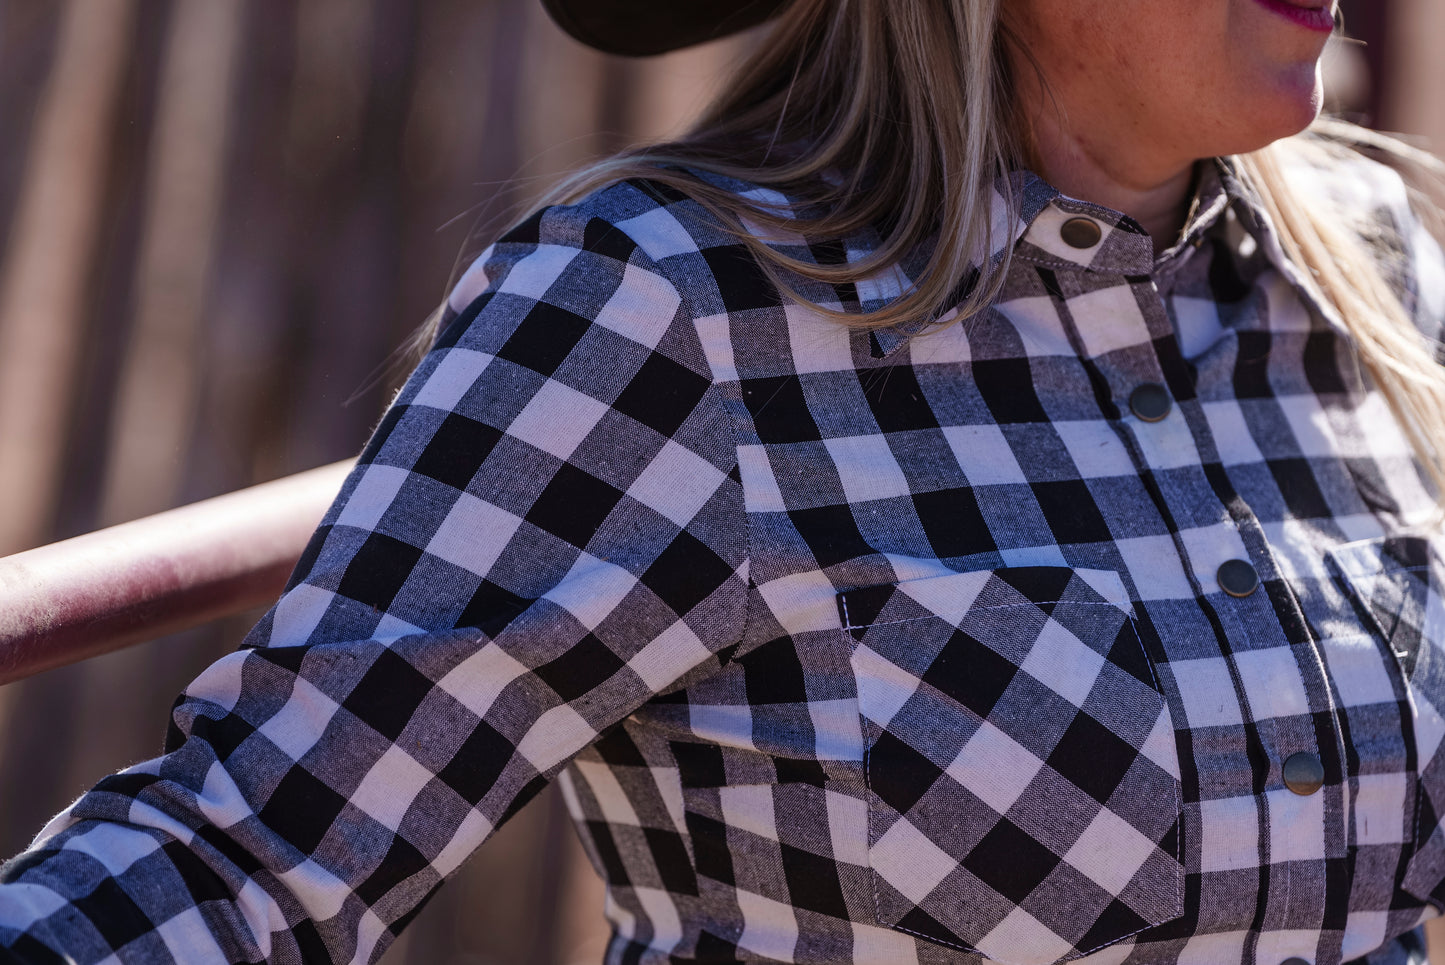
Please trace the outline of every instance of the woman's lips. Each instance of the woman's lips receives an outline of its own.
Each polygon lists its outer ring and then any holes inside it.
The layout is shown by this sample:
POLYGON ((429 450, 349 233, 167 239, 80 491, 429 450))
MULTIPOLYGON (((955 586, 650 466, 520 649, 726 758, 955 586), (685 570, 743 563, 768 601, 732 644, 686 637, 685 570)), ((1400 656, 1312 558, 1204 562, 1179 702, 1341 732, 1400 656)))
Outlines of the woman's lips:
POLYGON ((1300 0, 1296 2, 1289 0, 1255 0, 1263 7, 1307 29, 1323 33, 1331 33, 1334 29, 1333 2, 1320 3, 1316 0, 1300 0))

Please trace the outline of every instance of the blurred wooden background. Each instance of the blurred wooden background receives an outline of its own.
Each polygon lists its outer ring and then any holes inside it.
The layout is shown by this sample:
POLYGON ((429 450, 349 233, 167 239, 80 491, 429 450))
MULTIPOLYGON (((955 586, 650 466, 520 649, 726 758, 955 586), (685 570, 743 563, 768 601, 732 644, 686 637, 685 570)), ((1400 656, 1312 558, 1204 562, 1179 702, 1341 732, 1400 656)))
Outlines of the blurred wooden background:
MULTIPOLYGON (((400 375, 393 352, 441 299, 452 271, 564 170, 623 145, 681 129, 749 41, 746 37, 639 63, 598 56, 563 37, 529 0, 0 0, 0 555, 345 457, 358 451, 400 375)), ((170 702, 187 680, 239 640, 255 614, 0 688, 0 856, 16 853, 47 818, 101 775, 157 752, 170 702)), ((385 962, 559 965, 600 961, 602 888, 582 857, 554 793, 527 808, 436 898, 385 958, 385 962)), ((1342 48, 1331 60, 1338 105, 1355 116, 1445 143, 1445 63, 1434 53, 1445 32, 1442 0, 1351 0, 1346 23, 1370 46, 1342 48)))

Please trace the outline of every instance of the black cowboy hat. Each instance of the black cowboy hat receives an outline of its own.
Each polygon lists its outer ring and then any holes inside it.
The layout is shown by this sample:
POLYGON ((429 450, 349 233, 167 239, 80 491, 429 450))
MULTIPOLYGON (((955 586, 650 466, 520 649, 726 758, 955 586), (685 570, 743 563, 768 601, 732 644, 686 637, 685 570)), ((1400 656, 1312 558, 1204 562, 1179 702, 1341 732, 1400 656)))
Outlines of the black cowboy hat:
POLYGON ((584 44, 604 52, 629 56, 644 56, 658 54, 729 35, 762 22, 780 10, 790 0, 672 0, 660 3, 656 0, 542 0, 544 8, 567 33, 584 44))

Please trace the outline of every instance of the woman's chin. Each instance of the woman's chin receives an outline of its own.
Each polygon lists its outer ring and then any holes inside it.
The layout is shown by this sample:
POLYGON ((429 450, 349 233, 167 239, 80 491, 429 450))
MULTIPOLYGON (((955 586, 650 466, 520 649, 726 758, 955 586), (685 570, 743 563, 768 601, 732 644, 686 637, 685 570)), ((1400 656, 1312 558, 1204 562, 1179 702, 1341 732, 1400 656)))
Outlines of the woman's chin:
POLYGON ((1277 140, 1297 134, 1309 127, 1318 118, 1323 102, 1322 88, 1316 72, 1311 72, 1306 78, 1286 78, 1272 90, 1256 89, 1258 93, 1247 102, 1239 105, 1228 128, 1233 132, 1227 149, 1208 152, 1215 155, 1247 153, 1264 147, 1277 140))
POLYGON ((1304 66, 1281 77, 1273 98, 1278 104, 1277 108, 1284 126, 1293 128, 1289 133, 1297 133, 1307 127, 1318 117, 1323 103, 1323 79, 1318 60, 1312 65, 1304 66))

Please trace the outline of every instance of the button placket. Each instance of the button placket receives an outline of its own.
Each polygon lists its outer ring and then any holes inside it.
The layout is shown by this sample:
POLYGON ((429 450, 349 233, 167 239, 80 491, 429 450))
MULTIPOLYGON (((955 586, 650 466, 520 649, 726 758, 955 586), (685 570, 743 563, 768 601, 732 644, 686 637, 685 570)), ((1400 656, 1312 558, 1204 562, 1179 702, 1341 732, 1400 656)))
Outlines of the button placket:
MULTIPOLYGON (((1311 645, 1279 611, 1290 595, 1257 592, 1262 578, 1285 579, 1265 529, 1246 500, 1250 494, 1227 491, 1240 482, 1227 473, 1222 486, 1201 468, 1222 461, 1211 440, 1218 427, 1208 420, 1207 400, 1229 396, 1230 385, 1199 385, 1198 374, 1177 355, 1161 350, 1170 335, 1160 323, 1166 314, 1161 295, 1157 304, 1137 283, 1134 292, 1154 341, 1088 352, 1118 411, 1116 427, 1122 438, 1132 437, 1131 454, 1143 472, 1153 470, 1160 497, 1177 532, 1182 566, 1218 616, 1221 635, 1241 653, 1240 672, 1249 674, 1248 694, 1239 694, 1243 714, 1255 724, 1260 755, 1280 769, 1295 752, 1307 752, 1289 764, 1287 783, 1278 771, 1265 794, 1268 815, 1285 815, 1283 827, 1269 829, 1283 856, 1340 853, 1339 828, 1321 817, 1339 792, 1332 786, 1323 794, 1324 772, 1338 773, 1338 747, 1312 730, 1319 713, 1331 706, 1320 662, 1310 656, 1311 645), (1274 689, 1274 672, 1293 679, 1297 669, 1298 685, 1274 689)), ((1260 965, 1279 965, 1294 952, 1293 965, 1310 965, 1308 946, 1282 942, 1268 953, 1261 949, 1260 965)), ((1155 576, 1146 566, 1135 577, 1146 597, 1155 576)), ((1160 636, 1165 653, 1185 647, 1166 630, 1160 636)), ((1288 891, 1289 862, 1271 885, 1288 891)), ((1233 663, 1230 646, 1222 646, 1221 663, 1233 663)), ((1256 790, 1242 785, 1230 793, 1249 794, 1256 790)))

